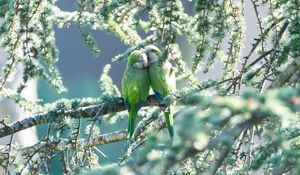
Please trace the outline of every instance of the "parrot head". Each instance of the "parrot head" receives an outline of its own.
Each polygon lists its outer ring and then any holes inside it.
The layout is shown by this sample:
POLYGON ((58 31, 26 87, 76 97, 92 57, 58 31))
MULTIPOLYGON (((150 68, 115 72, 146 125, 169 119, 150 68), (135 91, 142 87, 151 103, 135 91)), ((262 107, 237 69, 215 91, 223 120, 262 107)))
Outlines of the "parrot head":
POLYGON ((162 53, 159 48, 153 45, 149 45, 145 47, 145 52, 147 55, 149 63, 150 64, 159 60, 162 55, 162 53))
POLYGON ((146 53, 144 53, 138 50, 136 50, 132 52, 129 56, 128 61, 128 65, 130 65, 140 69, 146 68, 148 65, 148 61, 146 53))

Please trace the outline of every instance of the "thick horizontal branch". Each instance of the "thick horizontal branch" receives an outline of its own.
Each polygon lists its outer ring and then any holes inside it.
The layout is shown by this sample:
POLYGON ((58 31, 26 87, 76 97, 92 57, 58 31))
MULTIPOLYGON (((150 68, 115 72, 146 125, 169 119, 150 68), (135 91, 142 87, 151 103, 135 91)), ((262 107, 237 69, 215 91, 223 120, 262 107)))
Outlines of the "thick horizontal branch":
MULTIPOLYGON (((92 118, 96 116, 97 114, 100 115, 104 115, 112 113, 120 112, 125 110, 123 99, 121 97, 117 97, 117 98, 111 100, 107 102, 103 102, 102 104, 89 106, 85 107, 81 107, 77 109, 62 111, 49 112, 35 115, 13 123, 0 128, 0 138, 7 136, 25 129, 41 124, 47 123, 57 119, 57 117, 62 117, 58 119, 62 119, 65 117, 63 116, 68 116, 72 118, 92 118)), ((151 95, 147 100, 147 101, 144 106, 152 106, 159 105, 159 104, 155 98, 155 97, 151 95)))

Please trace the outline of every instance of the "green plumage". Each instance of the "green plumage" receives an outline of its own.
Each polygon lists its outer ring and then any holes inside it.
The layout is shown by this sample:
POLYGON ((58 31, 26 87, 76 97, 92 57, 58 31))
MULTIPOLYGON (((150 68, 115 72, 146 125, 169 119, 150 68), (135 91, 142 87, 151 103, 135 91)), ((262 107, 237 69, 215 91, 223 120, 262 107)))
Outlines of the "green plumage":
MULTIPOLYGON (((161 52, 156 46, 150 45, 145 48, 145 51, 146 49, 149 64, 148 69, 150 81, 151 86, 154 91, 157 98, 162 103, 162 99, 170 93, 176 89, 176 81, 175 72, 172 66, 169 62, 168 60, 163 61, 161 52)), ((168 107, 164 110, 164 115, 170 136, 173 141, 174 132, 173 111, 173 107, 172 105, 168 107)))
POLYGON ((125 105, 129 113, 128 130, 128 138, 132 138, 135 128, 135 124, 138 111, 142 106, 146 100, 149 94, 149 90, 150 86, 149 76, 146 68, 141 61, 141 56, 142 52, 140 51, 134 51, 129 55, 127 66, 122 79, 122 94, 125 101, 125 105))

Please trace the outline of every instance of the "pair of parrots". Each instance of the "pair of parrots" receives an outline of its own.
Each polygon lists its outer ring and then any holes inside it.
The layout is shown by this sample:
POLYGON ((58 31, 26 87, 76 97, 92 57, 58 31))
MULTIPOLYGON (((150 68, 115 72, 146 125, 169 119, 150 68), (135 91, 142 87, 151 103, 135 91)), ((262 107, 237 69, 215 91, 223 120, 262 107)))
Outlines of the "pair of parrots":
MULTIPOLYGON (((138 110, 142 107, 148 96, 150 87, 154 90, 155 96, 160 103, 163 101, 163 98, 176 89, 176 81, 175 72, 170 62, 166 59, 162 59, 162 53, 159 48, 153 45, 147 45, 144 49, 138 50, 133 51, 129 56, 127 65, 122 81, 122 94, 124 99, 125 105, 129 113, 128 130, 128 135, 127 137, 131 139, 135 130, 135 126, 138 110)), ((173 110, 173 105, 167 107, 164 111, 164 115, 170 136, 172 141, 174 135, 173 122, 173 118, 172 114, 173 110)))

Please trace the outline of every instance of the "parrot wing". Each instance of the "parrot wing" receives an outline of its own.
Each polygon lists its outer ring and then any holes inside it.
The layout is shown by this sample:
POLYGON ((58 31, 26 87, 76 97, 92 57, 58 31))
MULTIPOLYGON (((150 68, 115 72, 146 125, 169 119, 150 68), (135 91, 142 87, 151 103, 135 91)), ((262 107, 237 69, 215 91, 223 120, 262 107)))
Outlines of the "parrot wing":
POLYGON ((126 72, 123 77, 122 82, 122 93, 124 98, 125 106, 127 109, 129 113, 128 132, 128 138, 132 138, 135 128, 135 124, 137 116, 138 111, 143 105, 148 96, 149 92, 150 84, 147 70, 140 70, 128 69, 130 70, 126 70, 126 72))
MULTIPOLYGON (((159 102, 162 102, 164 97, 168 95, 171 92, 176 89, 176 81, 175 72, 172 67, 172 65, 168 62, 163 62, 161 65, 160 62, 156 62, 149 66, 149 74, 151 82, 152 87, 156 97, 159 102)), ((173 106, 171 105, 164 110, 164 115, 169 133, 171 138, 171 144, 173 143, 174 131, 173 110, 173 106)))
POLYGON ((156 65, 152 65, 150 72, 151 84, 156 96, 159 101, 162 101, 163 98, 176 88, 176 82, 175 73, 172 68, 171 64, 168 62, 164 63, 162 67, 158 63, 153 63, 156 65))
POLYGON ((139 110, 148 97, 150 85, 149 80, 147 73, 147 71, 139 71, 135 73, 129 73, 125 75, 124 76, 122 80, 122 93, 125 100, 125 105, 127 109, 130 109, 130 105, 134 105, 136 108, 136 110, 139 110))

